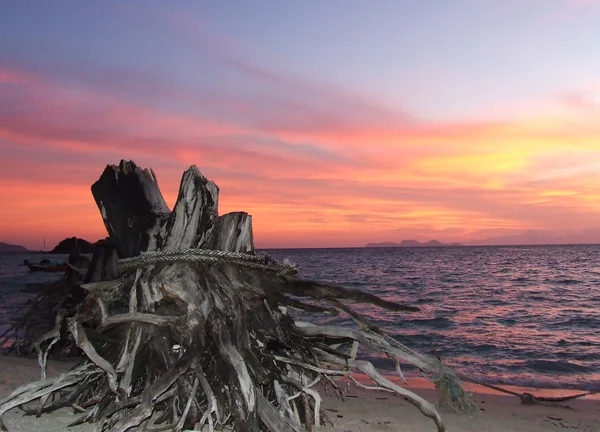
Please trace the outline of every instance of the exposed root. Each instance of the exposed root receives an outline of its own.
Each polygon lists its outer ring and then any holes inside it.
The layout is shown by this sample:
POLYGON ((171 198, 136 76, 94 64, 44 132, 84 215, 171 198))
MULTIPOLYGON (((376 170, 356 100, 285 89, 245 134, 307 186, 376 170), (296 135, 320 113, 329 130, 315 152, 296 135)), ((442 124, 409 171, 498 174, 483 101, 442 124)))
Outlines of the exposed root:
POLYGON ((52 348, 60 339, 60 331, 62 326, 64 315, 64 311, 61 309, 56 316, 55 324, 51 331, 45 334, 40 338, 34 341, 33 345, 38 354, 38 360, 41 370, 41 380, 46 380, 46 366, 48 354, 52 348), (44 351, 41 346, 46 340, 51 340, 44 351))
POLYGON ((416 307, 383 300, 375 295, 330 284, 298 279, 291 264, 280 264, 266 254, 254 254, 250 215, 241 212, 218 216, 218 188, 194 167, 184 173, 175 207, 170 212, 161 196, 154 173, 124 161, 107 168, 92 190, 111 239, 98 244, 87 269, 72 262, 64 278, 49 290, 42 290, 12 330, 20 336, 13 345, 13 353, 36 349, 43 380, 20 388, 0 402, 0 417, 9 410, 38 400, 35 409, 25 408, 36 415, 69 405, 82 414, 74 423, 93 422, 101 432, 150 431, 212 430, 228 426, 240 431, 304 432, 316 430, 327 420, 318 383, 323 382, 343 398, 343 391, 335 380, 341 378, 366 388, 388 391, 402 395, 435 423, 438 432, 445 430, 435 407, 417 395, 385 378, 369 362, 359 359, 359 348, 387 355, 404 381, 400 361, 412 364, 434 381, 450 407, 461 409, 468 399, 455 375, 436 358, 415 351, 398 342, 352 308, 352 303, 369 303, 386 310, 404 313, 418 311, 416 307), (317 314, 345 314, 355 322, 356 328, 321 326, 296 321, 288 312, 289 308, 317 314), (45 379, 47 358, 54 356, 84 356, 86 363, 56 378, 45 379), (356 371, 366 374, 376 385, 361 384, 353 375, 356 371))
MULTIPOLYGON (((83 414, 76 423, 95 421, 107 430, 123 432, 134 427, 152 430, 159 426, 153 413, 160 413, 161 426, 174 431, 206 426, 210 431, 229 423, 235 425, 236 430, 312 430, 324 421, 321 396, 315 385, 323 379, 343 398, 343 392, 331 377, 346 377, 363 388, 395 392, 404 396, 435 422, 438 431, 443 431, 441 420, 434 407, 415 394, 393 383, 378 373, 369 362, 357 360, 359 346, 389 355, 403 379, 398 359, 411 362, 425 372, 441 371, 439 361, 419 354, 388 337, 335 298, 325 300, 333 309, 349 315, 360 324, 361 330, 323 326, 294 321, 266 297, 262 302, 244 311, 242 297, 246 291, 216 290, 208 296, 192 299, 179 292, 177 283, 167 286, 160 281, 163 299, 176 298, 175 303, 155 304, 153 313, 143 299, 154 294, 156 285, 149 283, 144 290, 129 289, 121 282, 86 285, 87 291, 95 293, 95 316, 86 311, 67 319, 67 328, 74 341, 92 363, 55 382, 51 381, 43 389, 33 388, 23 390, 22 395, 0 403, 0 414, 29 401, 42 398, 39 413, 64 406, 66 402, 46 405, 48 398, 59 390, 68 390, 61 398, 83 414), (124 336, 117 356, 106 344, 95 345, 87 335, 113 331, 118 328, 124 336), (115 308, 119 297, 105 296, 104 291, 125 293, 127 313, 115 308), (378 386, 362 384, 352 376, 353 369, 367 374, 378 386), (232 316, 221 315, 220 310, 226 310, 226 304, 235 305, 232 316), (87 323, 93 315, 97 331, 87 323), (347 344, 350 349, 345 353, 338 348, 347 344), (177 333, 185 337, 173 338, 177 333)), ((56 340, 62 316, 57 316, 55 328, 45 334, 40 341, 56 340)), ((40 351, 41 367, 45 365, 45 352, 40 351)))
MULTIPOLYGON (((434 407, 411 392, 394 384, 376 372, 370 363, 356 360, 359 344, 375 351, 387 353, 394 361, 401 376, 398 358, 411 361, 423 370, 430 371, 436 366, 430 359, 415 353, 402 345, 393 344, 365 321, 361 322, 363 330, 317 326, 300 322, 296 323, 265 301, 262 306, 251 310, 250 324, 256 320, 256 314, 262 314, 266 327, 249 324, 250 334, 246 343, 237 334, 234 339, 230 329, 241 327, 215 315, 210 320, 205 306, 186 310, 188 315, 163 315, 132 310, 140 300, 132 301, 128 294, 128 312, 110 315, 112 306, 97 300, 98 330, 123 326, 125 335, 119 356, 104 357, 105 348, 96 349, 88 337, 91 328, 85 329, 79 320, 89 319, 89 314, 69 318, 67 327, 76 343, 93 363, 84 374, 80 372, 42 390, 28 389, 21 398, 0 403, 0 414, 31 400, 44 398, 38 409, 43 409, 49 395, 70 386, 79 393, 67 399, 84 415, 76 423, 95 421, 112 431, 123 432, 134 427, 153 427, 152 412, 172 413, 165 426, 174 431, 181 431, 185 428, 207 426, 210 431, 227 423, 223 415, 236 425, 236 430, 257 430, 262 427, 252 417, 260 418, 260 423, 271 430, 311 430, 322 423, 321 396, 314 386, 324 377, 340 395, 341 391, 331 377, 347 377, 361 387, 395 392, 403 395, 436 423, 439 432, 443 430, 441 420, 434 407), (157 343, 163 347, 159 363, 147 370, 145 377, 134 374, 136 367, 150 347, 157 343), (189 340, 178 339, 177 344, 159 342, 182 325, 189 327, 182 334, 197 334, 189 340), (379 386, 367 386, 352 378, 352 369, 357 369, 372 378, 379 386), (335 340, 326 351, 310 345, 315 337, 335 340), (96 376, 102 372, 103 380, 86 381, 90 367, 96 376), (350 343, 350 351, 346 356, 336 349, 341 343, 350 343), (260 375, 281 377, 270 384, 257 379, 260 375), (204 370, 206 366, 217 373, 208 378, 204 370), (271 392, 275 402, 266 402, 265 396, 271 392), (92 398, 101 388, 105 389, 101 397, 92 398), (219 368, 229 371, 224 375, 218 372, 219 368), (220 391, 215 393, 211 379, 220 391), (143 343, 144 336, 151 339, 143 343), (253 362, 248 351, 252 351, 253 362), (274 411, 267 406, 277 407, 274 411)), ((326 302, 344 313, 352 313, 350 308, 329 298, 326 302)), ((55 328, 41 339, 54 341, 57 337, 55 328)), ((214 294, 199 304, 207 305, 212 302, 220 308, 214 294)), ((41 366, 45 365, 45 354, 39 351, 41 366)), ((112 292, 119 284, 105 284, 112 292)), ((101 292, 103 287, 96 285, 94 291, 101 292)))

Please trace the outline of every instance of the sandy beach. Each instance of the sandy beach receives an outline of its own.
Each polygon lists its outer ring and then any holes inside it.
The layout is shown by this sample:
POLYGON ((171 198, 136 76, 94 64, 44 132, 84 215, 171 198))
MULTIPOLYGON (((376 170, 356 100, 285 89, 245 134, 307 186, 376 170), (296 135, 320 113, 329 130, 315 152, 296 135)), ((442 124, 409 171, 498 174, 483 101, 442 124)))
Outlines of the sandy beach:
MULTIPOLYGON (((544 405, 524 406, 516 397, 506 396, 476 385, 468 385, 477 407, 475 412, 464 414, 455 414, 443 408, 438 409, 449 432, 469 431, 510 432, 537 432, 567 430, 590 432, 600 432, 600 398, 596 397, 566 402, 559 405, 544 405)), ((331 394, 324 397, 324 410, 335 425, 320 428, 326 432, 356 432, 379 431, 423 432, 436 430, 434 424, 400 396, 385 392, 363 390, 352 385, 347 388, 346 400, 341 400, 331 394)), ((84 425, 72 428, 66 426, 78 416, 70 409, 65 409, 36 418, 32 416, 24 416, 20 410, 14 409, 4 416, 6 426, 12 431, 40 431, 57 432, 61 431, 90 432, 94 429, 92 425, 84 425)), ((0 392, 3 397, 19 386, 40 379, 40 370, 36 360, 6 356, 0 356, 0 392)), ((432 403, 437 401, 437 393, 426 380, 414 379, 409 381, 409 387, 432 403)), ((49 362, 48 375, 54 376, 70 367, 68 363, 49 362)), ((547 396, 572 394, 568 391, 551 390, 543 392, 547 396)))
MULTIPOLYGON (((558 430, 572 430, 594 432, 600 431, 600 401, 583 399, 552 406, 543 405, 527 406, 521 404, 518 398, 484 392, 476 392, 472 394, 477 407, 474 413, 457 414, 443 408, 438 408, 448 432, 539 432, 558 430)), ((425 417, 413 406, 400 397, 390 393, 368 391, 351 387, 345 401, 329 398, 325 404, 327 412, 335 423, 334 427, 324 428, 328 431, 344 432, 391 431, 414 432, 436 431, 435 426, 431 420, 425 417)), ((434 389, 412 388, 417 393, 432 403, 437 403, 437 394, 434 389)))

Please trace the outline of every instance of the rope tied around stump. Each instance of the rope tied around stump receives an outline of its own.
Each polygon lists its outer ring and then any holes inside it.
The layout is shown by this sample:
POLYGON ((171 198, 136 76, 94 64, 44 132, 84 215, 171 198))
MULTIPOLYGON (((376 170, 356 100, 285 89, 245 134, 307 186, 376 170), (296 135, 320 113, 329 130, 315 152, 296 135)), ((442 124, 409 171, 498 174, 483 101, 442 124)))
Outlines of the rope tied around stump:
POLYGON ((295 266, 285 260, 282 264, 266 252, 261 252, 254 254, 195 248, 188 248, 188 249, 165 251, 151 252, 144 252, 140 255, 119 260, 118 265, 120 270, 128 270, 135 269, 161 263, 190 262, 224 262, 236 264, 244 267, 276 273, 283 275, 296 275, 298 272, 295 266))

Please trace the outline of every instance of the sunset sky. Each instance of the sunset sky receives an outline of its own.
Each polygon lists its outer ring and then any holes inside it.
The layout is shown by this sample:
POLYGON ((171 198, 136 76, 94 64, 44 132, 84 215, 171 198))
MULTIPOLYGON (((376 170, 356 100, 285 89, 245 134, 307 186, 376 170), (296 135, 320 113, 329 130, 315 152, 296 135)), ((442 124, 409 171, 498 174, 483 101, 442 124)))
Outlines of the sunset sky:
POLYGON ((220 187, 220 213, 242 209, 252 214, 257 247, 342 247, 406 239, 495 244, 564 242, 600 242, 600 0, 317 0, 191 1, 11 1, 0 5, 0 241, 41 249, 44 236, 50 248, 63 238, 75 235, 93 241, 107 235, 89 188, 106 166, 127 158, 154 170, 169 206, 174 203, 182 172, 193 164, 220 187))

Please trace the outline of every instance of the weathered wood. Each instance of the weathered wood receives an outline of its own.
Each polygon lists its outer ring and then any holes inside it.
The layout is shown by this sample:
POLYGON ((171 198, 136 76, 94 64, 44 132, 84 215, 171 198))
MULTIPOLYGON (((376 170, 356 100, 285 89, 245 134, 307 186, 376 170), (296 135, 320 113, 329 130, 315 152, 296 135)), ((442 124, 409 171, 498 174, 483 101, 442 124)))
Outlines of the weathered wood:
POLYGON ((92 187, 92 192, 110 236, 117 244, 119 256, 123 258, 134 256, 147 251, 162 251, 201 248, 254 253, 251 216, 243 212, 236 212, 218 217, 218 201, 219 189, 215 184, 204 177, 196 166, 192 166, 183 174, 177 199, 173 211, 170 211, 160 191, 155 174, 151 169, 141 169, 131 161, 121 161, 119 165, 107 166, 101 177, 92 187))
POLYGON ((207 243, 207 248, 217 250, 237 252, 255 253, 252 229, 252 218, 248 213, 242 212, 234 212, 220 216, 214 229, 212 237, 207 243))
POLYGON ((142 169, 138 167, 131 161, 122 160, 119 165, 107 166, 99 180, 92 185, 91 190, 107 230, 112 240, 116 241, 119 254, 121 258, 139 255, 141 251, 146 251, 152 243, 154 230, 161 225, 170 213, 169 209, 158 187, 156 175, 151 169, 142 169))
POLYGON ((65 273, 65 283, 72 286, 79 285, 84 278, 91 263, 88 257, 80 254, 78 248, 73 253, 69 255, 68 260, 68 267, 65 273))
MULTIPOLYGON (((303 432, 324 422, 319 392, 313 387, 325 376, 352 376, 348 366, 367 372, 380 387, 404 395, 435 421, 440 432, 441 422, 437 413, 407 390, 399 388, 356 359, 358 345, 380 353, 415 364, 425 373, 438 375, 440 360, 416 353, 386 335, 345 303, 366 302, 391 311, 411 312, 419 309, 387 301, 373 295, 328 284, 299 279, 268 255, 255 253, 251 215, 241 211, 218 216, 218 187, 193 166, 183 173, 178 196, 173 211, 168 210, 152 170, 139 168, 131 161, 121 161, 119 165, 108 166, 91 189, 110 237, 97 244, 83 281, 73 276, 69 284, 75 283, 82 300, 70 306, 43 331, 36 347, 42 362, 59 339, 72 341, 90 362, 87 373, 70 376, 73 390, 62 397, 84 412, 79 422, 96 421, 103 430, 122 431, 150 427, 153 412, 174 431, 231 426, 237 431, 303 432), (312 313, 343 313, 359 324, 362 330, 313 326, 296 322, 287 312, 288 306, 312 313), (207 254, 206 249, 229 252, 224 258, 222 252, 211 252, 210 260, 182 259, 207 254), (43 352, 39 341, 50 342, 51 346, 43 352), (351 344, 350 354, 345 353, 341 344, 351 344), (340 365, 340 371, 324 365, 340 365), (68 325, 60 326, 63 316, 68 325)), ((0 403, 0 415, 4 409, 32 399, 32 394, 44 401, 63 385, 24 390, 24 396, 0 403)), ((77 266, 72 273, 82 275, 77 266)))
POLYGON ((419 311, 418 307, 402 305, 395 302, 387 301, 372 294, 329 284, 306 280, 288 276, 280 276, 280 280, 276 282, 277 290, 297 296, 302 297, 311 297, 317 299, 343 299, 358 302, 370 303, 385 309, 395 311, 414 312, 419 311))
POLYGON ((218 187, 212 182, 207 180, 200 172, 197 167, 191 166, 183 175, 180 186, 179 194, 174 208, 166 222, 161 228, 157 237, 155 250, 177 250, 200 247, 204 247, 210 238, 218 216, 218 187))
POLYGON ((117 246, 116 242, 110 239, 106 239, 98 242, 94 245, 94 250, 91 262, 87 268, 87 272, 83 280, 84 283, 112 280, 118 277, 119 271, 118 273, 117 262, 118 258, 117 253, 117 246))

